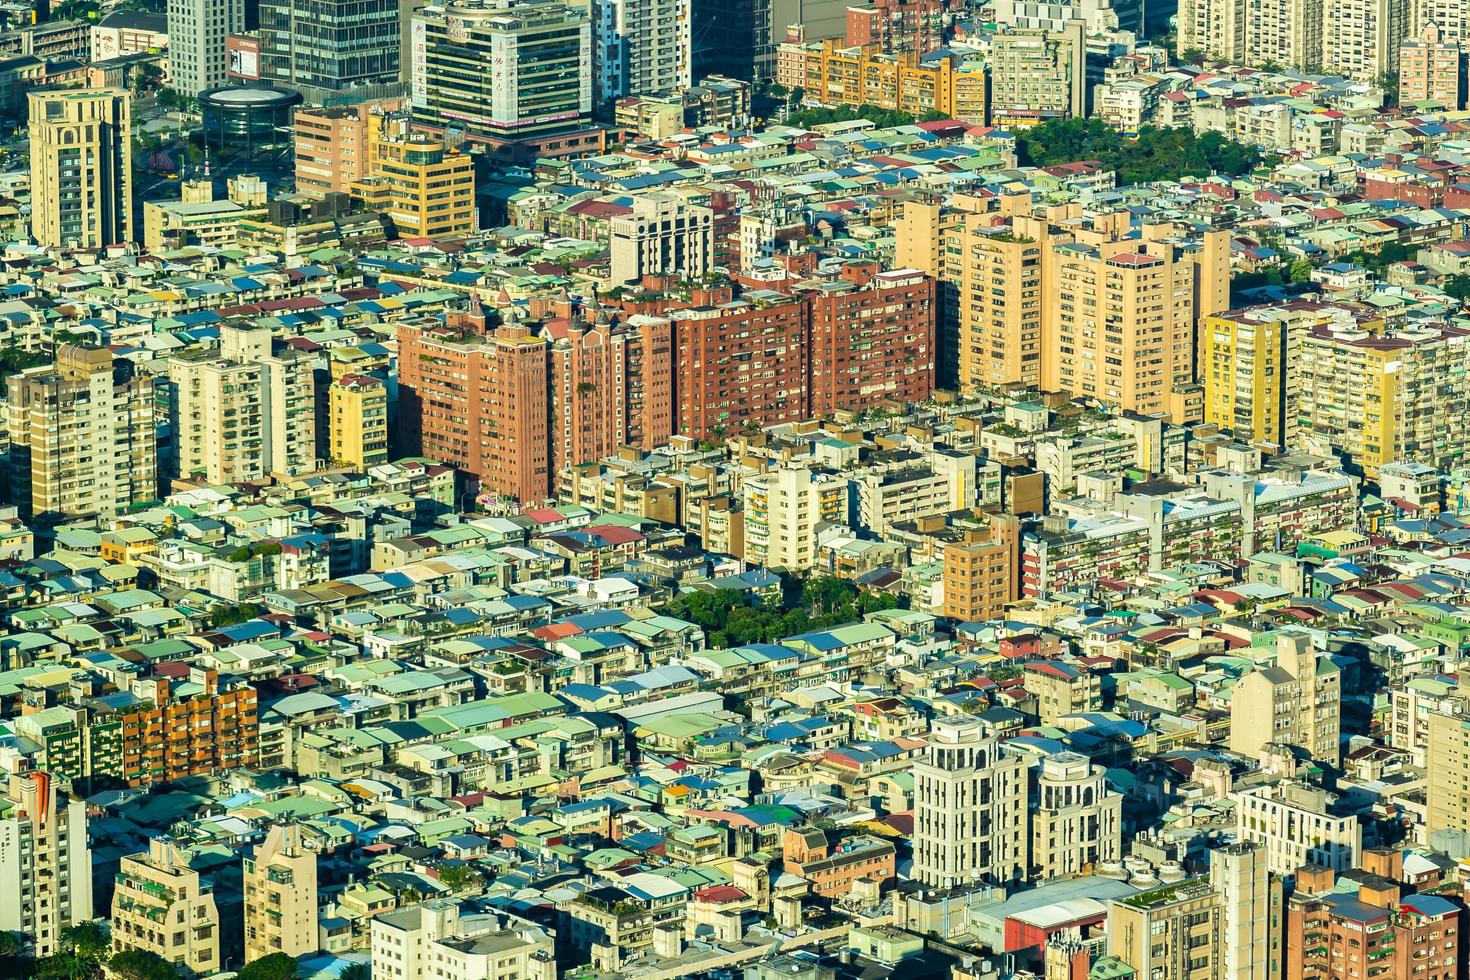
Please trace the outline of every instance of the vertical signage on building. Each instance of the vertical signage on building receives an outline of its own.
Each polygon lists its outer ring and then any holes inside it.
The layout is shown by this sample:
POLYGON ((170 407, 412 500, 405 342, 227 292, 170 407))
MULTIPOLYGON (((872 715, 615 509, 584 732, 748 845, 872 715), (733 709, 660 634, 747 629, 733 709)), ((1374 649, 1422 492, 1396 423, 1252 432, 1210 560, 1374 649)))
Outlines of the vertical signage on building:
POLYGON ((418 17, 414 17, 411 22, 410 48, 411 68, 411 101, 414 106, 420 108, 427 107, 427 63, 426 49, 427 27, 425 22, 418 17))

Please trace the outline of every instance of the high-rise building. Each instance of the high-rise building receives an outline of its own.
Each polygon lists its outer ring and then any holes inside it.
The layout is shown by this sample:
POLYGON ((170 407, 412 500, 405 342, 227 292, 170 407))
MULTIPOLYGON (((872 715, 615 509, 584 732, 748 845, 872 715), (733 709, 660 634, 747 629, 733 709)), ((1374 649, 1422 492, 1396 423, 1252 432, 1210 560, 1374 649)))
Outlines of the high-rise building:
POLYGON ((913 877, 931 887, 948 888, 974 883, 1011 883, 1026 878, 1030 838, 1027 829, 1028 777, 1024 760, 1003 750, 997 739, 978 718, 959 721, 934 721, 925 756, 914 765, 914 794, 913 877))
POLYGON ((879 0, 873 6, 848 6, 846 14, 845 44, 849 46, 874 46, 885 54, 909 53, 926 54, 939 48, 944 44, 946 4, 941 0, 879 0))
POLYGON ((1403 894, 1397 878, 1386 878, 1370 871, 1370 880, 1344 892, 1333 871, 1312 867, 1298 872, 1295 890, 1286 904, 1284 974, 1287 980, 1354 980, 1366 977, 1415 978, 1419 980, 1456 980, 1463 975, 1460 960, 1462 911, 1457 904, 1437 894, 1403 894))
POLYGON ((128 360, 114 357, 109 350, 62 345, 53 364, 14 374, 7 381, 6 415, 11 446, 9 459, 10 499, 26 517, 49 519, 115 514, 133 505, 158 500, 157 440, 153 381, 128 360))
POLYGON ((591 27, 586 10, 554 0, 455 0, 428 6, 412 16, 410 101, 415 124, 440 132, 452 130, 495 151, 532 157, 565 155, 601 149, 601 131, 589 129, 593 98, 593 68, 591 27))
POLYGON ((1302 334, 1319 318, 1315 310, 1287 305, 1225 312, 1203 318, 1199 332, 1199 379, 1204 396, 1203 421, 1231 432, 1240 441, 1285 448, 1296 435, 1298 390, 1296 384, 1288 381, 1300 359, 1302 334))
POLYGON ((631 213, 615 216, 609 222, 610 279, 616 284, 637 283, 646 275, 674 275, 695 280, 707 272, 712 262, 714 217, 711 209, 690 203, 678 196, 666 194, 637 195, 633 200, 631 213))
POLYGON ((156 954, 169 963, 192 974, 209 975, 220 969, 220 918, 212 890, 189 865, 187 853, 174 841, 166 837, 153 837, 147 851, 122 857, 111 909, 113 953, 137 949, 156 954))
POLYGON ((1323 54, 1321 70, 1326 73, 1340 75, 1356 81, 1382 84, 1398 69, 1400 45, 1409 33, 1409 0, 1323 0, 1323 54))
POLYGON ((1399 104, 1407 106, 1427 104, 1452 111, 1465 108, 1467 92, 1467 51, 1463 44, 1446 40, 1444 30, 1431 21, 1413 38, 1404 41, 1400 49, 1399 68, 1399 104))
POLYGON ((28 93, 31 194, 31 234, 42 246, 92 249, 132 241, 130 95, 121 89, 45 89, 28 93))
POLYGON ((1470 9, 1460 0, 1410 0, 1410 34, 1419 37, 1430 24, 1439 28, 1442 42, 1470 46, 1470 9))
POLYGON ((882 398, 911 404, 929 398, 935 386, 935 329, 936 307, 934 280, 917 270, 905 267, 882 271, 876 262, 849 262, 834 281, 811 282, 804 290, 810 309, 809 354, 809 416, 826 416, 840 409, 860 409, 882 398))
POLYGON ((244 862, 243 884, 245 919, 245 959, 247 963, 277 953, 284 953, 297 958, 316 952, 319 946, 318 927, 317 856, 304 847, 301 826, 296 824, 270 826, 265 839, 244 862))
MULTIPOLYGON (((1447 830, 1470 835, 1470 715, 1466 711, 1466 700, 1428 714, 1425 756, 1433 764, 1426 766, 1427 778, 1425 829, 1430 835, 1447 830)), ((1462 681, 1459 691, 1462 697, 1470 695, 1462 681)))
POLYGON ((167 19, 169 39, 169 56, 173 87, 190 96, 229 83, 226 43, 229 36, 246 30, 245 0, 168 0, 167 19))
POLYGON ((1026 126, 1060 118, 1083 117, 1088 114, 1086 67, 1087 58, 1085 24, 1080 20, 1070 20, 1061 31, 1012 30, 993 35, 990 56, 990 116, 996 125, 1026 126))
POLYGON ((0 818, 0 885, 8 899, 0 905, 0 929, 23 934, 33 945, 37 958, 57 954, 63 929, 93 920, 91 852, 88 841, 86 804, 81 800, 62 797, 51 773, 31 769, 26 759, 9 753, 3 760, 6 778, 5 813, 0 818))
MULTIPOLYGON (((1043 308, 1042 388, 1098 399, 1129 412, 1178 414, 1176 398, 1193 382, 1196 317, 1217 311, 1201 305, 1199 280, 1228 279, 1228 232, 1208 232, 1201 244, 1189 249, 1168 240, 1138 239, 1123 238, 1116 228, 1101 234, 1078 235, 1078 241, 1055 241, 1046 252, 1047 268, 1043 308)), ((1218 301, 1211 289, 1209 303, 1218 301)))
POLYGON ((1108 789, 1104 766, 1092 764, 1086 756, 1070 752, 1061 752, 1043 758, 1037 776, 1037 789, 1031 819, 1030 878, 1044 880, 1081 875, 1102 862, 1118 861, 1122 856, 1121 819, 1123 796, 1108 789))
POLYGON ((1281 879, 1270 874, 1266 848, 1247 841, 1240 841, 1209 852, 1211 884, 1220 900, 1220 976, 1248 980, 1278 980, 1282 974, 1282 954, 1281 931, 1283 892, 1281 879))
POLYGON ((259 0, 260 81, 299 91, 308 102, 330 105, 334 102, 400 96, 401 29, 398 0, 259 0))
POLYGON ((1459 458, 1470 454, 1470 335, 1470 331, 1442 323, 1414 323, 1386 330, 1381 320, 1365 322, 1344 314, 1304 332, 1297 381, 1300 390, 1299 445, 1310 452, 1339 457, 1348 466, 1372 480, 1382 465, 1399 460, 1439 465, 1445 458, 1459 458))
POLYGON ((348 373, 330 385, 328 395, 328 450, 330 460, 335 464, 343 464, 363 470, 388 460, 388 407, 387 390, 380 379, 348 373))
POLYGON ((932 112, 981 124, 987 116, 987 75, 982 65, 949 55, 921 59, 919 51, 884 53, 875 46, 844 46, 833 40, 782 43, 778 53, 782 63, 794 66, 783 70, 796 76, 796 87, 803 89, 808 100, 826 105, 871 106, 923 115, 932 112))
POLYGON ((595 80, 594 97, 599 106, 625 96, 672 93, 689 87, 692 82, 691 17, 690 0, 595 0, 591 5, 595 80))
POLYGON ((1175 50, 1181 58, 1198 54, 1236 64, 1253 65, 1273 65, 1315 71, 1323 59, 1323 0, 1257 0, 1249 3, 1244 0, 1180 0, 1175 50))
POLYGON ((391 218, 398 238, 423 237, 439 238, 470 233, 476 226, 474 190, 474 165, 470 156, 447 147, 442 136, 412 130, 408 115, 397 113, 371 117, 368 123, 368 176, 350 187, 351 194, 364 200, 370 209, 391 218))
POLYGON ((745 558, 754 564, 797 571, 809 569, 815 560, 818 524, 825 522, 844 525, 848 522, 847 481, 832 474, 815 472, 804 466, 790 465, 746 480, 742 487, 744 511, 745 558))
POLYGON ((220 351, 202 356, 177 357, 170 360, 170 412, 176 455, 172 469, 177 478, 219 483, 257 479, 271 473, 296 475, 316 469, 315 394, 312 357, 305 352, 284 348, 273 351, 271 331, 234 323, 222 325, 220 351))
POLYGON ((1260 667, 1241 677, 1232 690, 1229 749, 1254 760, 1265 746, 1274 742, 1299 748, 1321 763, 1337 765, 1339 754, 1341 686, 1339 669, 1328 656, 1319 656, 1305 634, 1282 634, 1278 636, 1275 663, 1260 667))
POLYGON ((323 197, 332 192, 350 194, 354 184, 371 174, 371 154, 370 139, 373 127, 377 125, 376 111, 385 107, 383 102, 361 102, 351 105, 320 108, 307 106, 297 107, 293 117, 295 181, 298 192, 323 197))

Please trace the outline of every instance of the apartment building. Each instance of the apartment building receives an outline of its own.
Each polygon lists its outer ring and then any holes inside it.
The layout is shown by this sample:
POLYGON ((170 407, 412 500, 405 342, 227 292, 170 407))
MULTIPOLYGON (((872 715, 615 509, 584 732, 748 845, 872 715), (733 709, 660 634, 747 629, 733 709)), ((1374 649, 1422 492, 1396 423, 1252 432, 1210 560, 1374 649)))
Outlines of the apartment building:
POLYGON ((1022 681, 1024 690, 1036 698, 1038 715, 1042 725, 1055 725, 1066 716, 1097 710, 1102 704, 1101 682, 1097 674, 1080 664, 1059 660, 1039 660, 1024 664, 1022 668, 1022 681))
POLYGON ((594 99, 600 106, 622 97, 679 92, 692 84, 691 0, 600 0, 592 6, 592 30, 594 85, 594 99))
POLYGON ((1108 789, 1104 766, 1093 765, 1087 757, 1070 751, 1043 757, 1037 775, 1037 790, 1031 817, 1030 879, 1042 881, 1087 873, 1101 863, 1117 861, 1122 858, 1121 819, 1123 796, 1108 789))
POLYGON ((122 857, 111 909, 113 953, 136 950, 154 953, 188 976, 207 976, 220 970, 220 919, 212 889, 188 863, 188 855, 175 841, 161 836, 150 839, 148 851, 122 857))
POLYGON ((0 884, 8 898, 0 907, 0 930, 23 934, 32 945, 37 958, 59 953, 62 930, 93 920, 91 852, 88 839, 86 802, 63 795, 58 791, 57 779, 49 772, 34 770, 24 758, 8 753, 2 761, 7 781, 4 816, 0 816, 0 884))
POLYGON ((810 327, 806 348, 809 361, 809 414, 824 417, 840 409, 860 409, 884 398, 911 404, 928 398, 935 388, 935 347, 936 296, 934 279, 911 267, 882 270, 876 262, 851 262, 844 265, 836 281, 810 282, 801 287, 809 307, 810 327))
POLYGON ((1341 872, 1357 868, 1362 854, 1362 828, 1357 814, 1339 806, 1337 795, 1317 785, 1291 780, 1280 783, 1231 793, 1235 805, 1237 838, 1241 840, 1260 844, 1265 850, 1268 869, 1274 874, 1286 876, 1307 865, 1315 865, 1341 872))
POLYGON ((229 81, 226 45, 227 37, 246 30, 246 9, 244 0, 168 0, 167 15, 171 85, 178 91, 194 97, 205 90, 226 85, 229 81))
POLYGON ((328 391, 328 456, 332 462, 350 466, 360 471, 388 461, 388 405, 386 388, 380 379, 356 374, 347 374, 333 382, 328 391))
POLYGON ((1300 445, 1312 453, 1341 456, 1349 467, 1372 480, 1384 464, 1397 461, 1434 463, 1470 452, 1470 427, 1465 424, 1470 403, 1470 331, 1445 324, 1408 324, 1394 328, 1340 319, 1312 327, 1303 337, 1299 363, 1300 445))
POLYGON ((388 911, 374 916, 370 924, 373 975, 388 980, 459 980, 466 977, 485 977, 521 980, 556 980, 557 972, 553 937, 538 926, 509 915, 466 913, 454 899, 441 899, 388 911))
POLYGON ((161 676, 135 680, 132 691, 138 701, 119 706, 108 700, 89 700, 90 723, 87 735, 91 775, 111 776, 135 787, 193 776, 206 776, 257 764, 259 753, 259 722, 256 690, 241 678, 220 678, 216 671, 192 667, 183 692, 175 691, 175 683, 161 676))
POLYGON ((1007 883, 1024 880, 1029 864, 1029 837, 1027 829, 1028 781, 1025 764, 1019 756, 1008 754, 980 720, 943 721, 935 719, 925 756, 914 764, 915 821, 913 839, 913 877, 931 887, 948 888, 977 883, 1007 883))
POLYGON ((1312 71, 1322 64, 1324 0, 1182 0, 1179 6, 1176 51, 1181 59, 1198 51, 1210 59, 1251 66, 1271 64, 1312 71))
POLYGON ((174 476, 182 480, 200 479, 213 484, 257 479, 271 473, 294 475, 317 469, 315 391, 311 354, 289 348, 274 349, 271 331, 246 324, 222 324, 218 352, 169 359, 170 419, 175 438, 174 476))
POLYGON ((1447 40, 1443 29, 1433 22, 1429 22, 1415 35, 1401 43, 1398 65, 1399 103, 1407 106, 1430 105, 1453 111, 1465 108, 1467 96, 1467 50, 1463 43, 1447 40))
POLYGON ((989 515, 987 529, 966 536, 966 541, 945 545, 942 553, 943 615, 961 622, 977 622, 1001 617, 1007 605, 1018 598, 1020 523, 1013 515, 989 515))
POLYGON ((1414 677, 1389 690, 1390 714, 1387 743, 1390 747, 1408 752, 1415 766, 1425 767, 1428 756, 1431 720, 1436 716, 1454 718, 1463 712, 1466 693, 1456 685, 1434 677, 1414 677))
POLYGON ((1290 745, 1331 766, 1339 761, 1340 708, 1341 698, 1340 671, 1329 657, 1317 655, 1310 638, 1302 634, 1282 634, 1277 637, 1275 663, 1261 666, 1241 677, 1232 690, 1229 749, 1254 760, 1268 743, 1290 745))
POLYGON ((1323 51, 1321 71, 1361 82, 1380 83, 1398 69, 1401 43, 1409 33, 1410 0, 1323 0, 1323 51))
POLYGON ((637 195, 633 200, 631 213, 613 217, 609 223, 610 279, 615 284, 639 283, 645 275, 673 275, 690 279, 702 278, 712 265, 714 214, 709 208, 693 204, 672 194, 637 195))
POLYGON ((920 51, 884 53, 877 44, 846 46, 831 39, 818 42, 781 45, 781 56, 803 64, 799 86, 808 100, 824 105, 868 105, 920 115, 933 112, 981 125, 987 120, 987 73, 982 63, 962 61, 951 55, 920 61, 920 51))
POLYGON ((1334 890, 1334 875, 1325 869, 1312 869, 1310 873, 1299 875, 1296 890, 1286 904, 1284 975, 1289 980, 1350 980, 1367 977, 1412 977, 1418 980, 1452 980, 1460 976, 1461 910, 1441 896, 1423 894, 1399 895, 1399 888, 1379 889, 1360 886, 1357 892, 1334 890))
POLYGON ((1430 713, 1427 718, 1427 740, 1425 757, 1434 761, 1427 769, 1428 785, 1426 795, 1425 829, 1430 835, 1442 829, 1470 833, 1470 718, 1465 713, 1464 702, 1458 702, 1442 711, 1430 713))
POLYGON ((1018 127, 1038 124, 1052 119, 1084 117, 1089 113, 1086 67, 1087 56, 1085 24, 1081 19, 1068 21, 1060 31, 1010 30, 994 35, 991 42, 989 67, 991 84, 989 108, 992 122, 997 125, 1018 127))
POLYGON ((796 571, 809 569, 815 560, 818 524, 825 522, 846 526, 849 522, 847 481, 833 474, 816 471, 804 466, 788 465, 745 480, 742 487, 745 559, 753 564, 796 571))
POLYGON ((849 895, 856 881, 863 880, 881 885, 893 879, 896 871, 896 851, 892 842, 863 835, 849 836, 833 844, 822 829, 815 828, 788 828, 782 839, 782 857, 785 870, 810 881, 813 893, 832 899, 842 899, 849 895))
POLYGON ((398 100, 385 101, 364 101, 352 105, 302 106, 296 108, 293 119, 295 181, 298 192, 318 197, 333 193, 351 194, 354 185, 372 174, 371 137, 380 113, 396 108, 400 104, 398 100))
POLYGON ((247 963, 279 952, 298 958, 317 952, 320 943, 318 929, 317 856, 304 847, 302 829, 299 824, 277 824, 270 827, 264 840, 244 862, 243 873, 245 959, 247 963))
POLYGON ((131 153, 131 95, 122 89, 42 89, 27 93, 31 191, 31 234, 41 246, 92 249, 134 241, 131 153))
POLYGON ((1212 980, 1226 976, 1243 980, 1272 980, 1280 975, 1281 959, 1270 922, 1281 917, 1281 882, 1270 877, 1259 849, 1250 844, 1235 844, 1210 852, 1210 876, 1167 884, 1112 903, 1107 920, 1107 950, 1141 977, 1166 977, 1170 980, 1212 980))
POLYGON ((1322 318, 1314 308, 1299 308, 1289 305, 1230 311, 1202 318, 1199 334, 1199 378, 1204 396, 1204 421, 1231 432, 1238 441, 1287 448, 1296 434, 1298 412, 1298 387, 1287 380, 1295 371, 1301 355, 1302 335, 1322 318))
POLYGON ((132 361, 114 357, 109 350, 61 345, 52 364, 23 371, 8 378, 5 414, 9 437, 9 496, 24 517, 46 520, 115 514, 134 505, 158 500, 157 426, 153 379, 137 370, 132 361))

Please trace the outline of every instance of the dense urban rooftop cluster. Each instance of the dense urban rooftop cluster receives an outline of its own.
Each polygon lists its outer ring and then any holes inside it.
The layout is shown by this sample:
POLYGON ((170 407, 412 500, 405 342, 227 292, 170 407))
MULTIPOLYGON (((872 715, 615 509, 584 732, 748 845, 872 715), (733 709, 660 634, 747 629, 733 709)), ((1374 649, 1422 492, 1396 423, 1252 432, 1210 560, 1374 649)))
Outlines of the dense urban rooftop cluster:
POLYGON ((458 0, 401 6, 330 0, 0 0, 0 886, 0 977, 288 980, 925 980, 1467 980, 1470 885, 1470 10, 1460 1, 1179 0, 1175 11, 1126 0, 972 4, 956 0, 458 0))

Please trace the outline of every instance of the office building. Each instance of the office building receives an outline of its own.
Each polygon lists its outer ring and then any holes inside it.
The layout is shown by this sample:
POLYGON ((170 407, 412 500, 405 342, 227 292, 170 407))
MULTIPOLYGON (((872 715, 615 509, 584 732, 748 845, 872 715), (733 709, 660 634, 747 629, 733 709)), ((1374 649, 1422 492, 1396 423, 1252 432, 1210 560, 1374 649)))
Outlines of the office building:
POLYGON ((259 0, 260 81, 299 92, 307 102, 326 105, 372 98, 396 97, 402 93, 399 72, 402 39, 398 0, 259 0))
POLYGON ((833 474, 816 472, 806 467, 791 465, 747 479, 742 486, 744 509, 745 559, 755 564, 797 572, 811 568, 815 557, 818 526, 824 522, 845 525, 848 519, 847 482, 833 474))
POLYGON ((220 351, 204 356, 176 357, 168 362, 171 386, 170 415, 175 441, 174 475, 179 479, 219 483, 257 479, 272 473, 293 475, 316 470, 313 366, 309 353, 290 349, 273 350, 271 331, 234 324, 222 325, 220 351))
POLYGON ((709 208, 692 204, 677 196, 669 194, 650 194, 633 197, 631 213, 615 216, 609 222, 610 279, 616 284, 639 283, 645 275, 674 275, 682 278, 697 279, 705 275, 712 263, 714 214, 709 208))
POLYGON ((174 841, 162 836, 150 839, 148 851, 122 857, 111 909, 113 953, 136 950, 154 953, 186 975, 210 975, 220 970, 220 918, 211 886, 203 882, 198 872, 189 867, 187 852, 174 841))
POLYGON ((691 38, 691 0, 596 0, 591 4, 595 84, 594 98, 599 107, 623 97, 677 92, 690 86, 693 80, 691 38))
POLYGON ((229 83, 227 49, 228 36, 247 30, 245 0, 168 0, 167 13, 171 83, 176 90, 191 96, 229 83))
POLYGON ((989 66, 990 84, 990 115, 993 124, 1017 127, 1037 124, 1053 119, 1084 117, 1089 113, 1086 71, 1087 50, 1084 21, 1072 20, 1061 31, 1038 31, 1012 30, 996 34, 991 43, 989 66))
POLYGON ((1228 431, 1242 442, 1285 448, 1296 434, 1298 390, 1287 378, 1294 373, 1300 357, 1302 335, 1316 316, 1309 310, 1293 310, 1290 305, 1228 312, 1202 318, 1199 334, 1199 379, 1204 395, 1203 421, 1228 431))
POLYGON ((132 361, 114 357, 109 350, 61 345, 53 364, 30 369, 7 378, 6 418, 9 435, 9 498, 26 517, 47 520, 110 515, 159 498, 154 387, 152 378, 138 371, 132 361))
POLYGON ((1362 829, 1357 813, 1348 807, 1339 806, 1338 796, 1319 786, 1293 780, 1240 791, 1230 794, 1235 806, 1237 840, 1259 844, 1264 849, 1266 863, 1271 873, 1287 877, 1308 864, 1343 872, 1357 867, 1362 856, 1362 829))
POLYGON ((965 541, 945 545, 943 549, 943 615, 960 622, 978 622, 1001 617, 1007 605, 1018 598, 1020 523, 1011 515, 990 515, 986 530, 967 533, 965 541))
POLYGON ((1335 766, 1339 760, 1340 706, 1341 699, 1340 670, 1329 656, 1319 656, 1305 634, 1282 634, 1277 637, 1275 664, 1263 665, 1244 675, 1235 685, 1231 699, 1230 750, 1254 760, 1267 744, 1278 743, 1298 748, 1320 762, 1335 766))
POLYGON ((407 114, 393 114, 370 117, 368 128, 368 176, 350 187, 352 195, 363 200, 369 209, 390 219, 397 238, 441 238, 466 234, 476 229, 474 163, 467 154, 448 148, 442 136, 412 130, 407 114))
POLYGON ((1122 795, 1108 789, 1104 766, 1092 764, 1087 757, 1071 752, 1062 752, 1042 758, 1037 777, 1037 790, 1031 815, 1030 880, 1044 880, 1076 876, 1089 872, 1100 863, 1119 861, 1122 856, 1122 795))
POLYGON ((453 2, 428 6, 412 16, 410 101, 415 124, 440 132, 451 130, 495 153, 526 157, 567 155, 601 149, 601 131, 588 128, 593 102, 592 37, 587 10, 551 0, 490 0, 486 2, 453 2))
POLYGON ((503 913, 467 913, 454 899, 439 899, 386 912, 372 918, 370 943, 374 976, 383 980, 458 980, 469 977, 515 978, 519 980, 557 980, 557 961, 553 937, 535 924, 503 913))
POLYGON ((914 765, 914 792, 913 877, 931 887, 944 888, 983 883, 1007 884, 1026 878, 1030 838, 1027 829, 1028 777, 1023 759, 1005 752, 980 720, 943 721, 935 719, 925 756, 914 765))
POLYGON ((34 770, 19 755, 7 754, 3 761, 7 784, 0 821, 0 885, 8 899, 0 905, 0 930, 25 935, 37 957, 48 957, 59 953, 62 930, 93 920, 91 853, 88 840, 86 803, 58 792, 57 778, 48 772, 34 770))
POLYGON ((388 460, 388 407, 387 390, 380 379, 348 373, 332 383, 328 392, 328 460, 334 465, 344 465, 361 471, 388 460))
POLYGON ((1355 81, 1381 84, 1398 69, 1400 45, 1409 33, 1409 0, 1323 0, 1323 52, 1321 69, 1324 73, 1340 75, 1355 81))
POLYGON ((299 958, 316 952, 319 946, 318 922, 317 855, 304 847, 302 829, 300 824, 275 824, 270 827, 264 840, 244 862, 243 883, 245 918, 245 959, 247 963, 278 952, 299 958))
POLYGON ((28 93, 31 194, 31 234, 41 246, 92 249, 133 241, 131 170, 130 94, 118 89, 44 89, 28 93))
POLYGON ((1463 44, 1446 40, 1444 30, 1431 21, 1413 39, 1406 39, 1401 46, 1398 66, 1399 104, 1407 106, 1427 105, 1448 110, 1465 109, 1467 94, 1467 51, 1463 44))
POLYGON ((1340 457, 1351 470, 1373 479, 1383 465, 1399 460, 1434 464, 1470 453, 1470 371, 1470 331, 1441 323, 1411 323, 1387 330, 1382 324, 1341 316, 1304 332, 1299 363, 1299 446, 1310 452, 1340 457))

